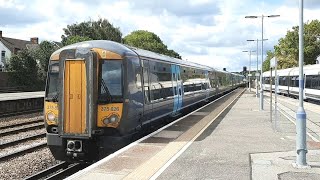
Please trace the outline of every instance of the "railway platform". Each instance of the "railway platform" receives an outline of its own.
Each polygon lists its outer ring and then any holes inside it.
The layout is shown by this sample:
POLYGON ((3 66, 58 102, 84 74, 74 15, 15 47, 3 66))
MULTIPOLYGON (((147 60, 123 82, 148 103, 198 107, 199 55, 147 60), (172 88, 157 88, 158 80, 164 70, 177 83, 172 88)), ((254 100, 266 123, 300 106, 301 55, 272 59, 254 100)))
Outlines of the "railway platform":
POLYGON ((270 180, 279 179, 283 180, 300 179, 320 179, 320 144, 308 135, 307 139, 308 147, 307 160, 310 167, 303 169, 297 169, 291 164, 295 162, 295 125, 287 119, 285 114, 279 114, 279 119, 276 130, 270 119, 269 105, 265 102, 265 111, 259 111, 259 100, 254 94, 247 91, 242 93, 238 91, 222 98, 180 119, 142 139, 131 144, 71 176, 67 179, 183 179, 247 179, 270 180))
POLYGON ((40 111, 43 109, 44 91, 39 91, 37 92, 29 92, 9 93, 1 93, 0 96, 0 117, 2 117, 21 114, 31 112, 35 112, 40 111))
POLYGON ((46 92, 42 91, 38 91, 36 92, 27 92, 11 93, 1 93, 0 96, 0 101, 19 100, 22 99, 39 98, 43 98, 44 97, 44 93, 46 92))

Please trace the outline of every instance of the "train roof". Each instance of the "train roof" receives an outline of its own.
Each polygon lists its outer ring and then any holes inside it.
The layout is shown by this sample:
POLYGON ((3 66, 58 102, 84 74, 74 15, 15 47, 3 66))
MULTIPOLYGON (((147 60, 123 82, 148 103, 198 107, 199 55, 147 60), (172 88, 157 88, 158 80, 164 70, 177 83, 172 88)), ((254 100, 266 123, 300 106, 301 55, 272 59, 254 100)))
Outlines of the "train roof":
MULTIPOLYGON (((320 74, 320 64, 315 64, 311 65, 307 65, 303 66, 304 74, 309 75, 316 75, 320 74)), ((299 75, 299 67, 292 67, 294 68, 289 68, 285 69, 277 70, 278 75, 281 76, 295 76, 299 75)), ((263 75, 265 77, 269 77, 270 75, 270 71, 266 71, 268 72, 264 72, 263 75)), ((274 69, 272 72, 274 76, 274 69)))
POLYGON ((90 49, 95 48, 99 48, 108 50, 118 54, 123 57, 126 56, 130 55, 132 56, 137 55, 131 49, 119 43, 111 41, 103 40, 92 40, 90 41, 85 41, 81 42, 66 46, 54 52, 52 55, 58 54, 62 51, 66 49, 76 49, 85 48, 90 49))
POLYGON ((215 71, 230 74, 241 76, 238 74, 231 73, 227 71, 218 70, 212 67, 196 63, 175 58, 160 54, 130 46, 116 42, 111 41, 107 40, 92 40, 90 41, 85 41, 66 46, 56 51, 52 54, 52 56, 59 53, 64 50, 67 49, 76 49, 85 48, 90 49, 95 48, 99 48, 108 50, 118 54, 123 57, 126 56, 138 56, 156 59, 168 62, 175 64, 179 64, 183 65, 196 67, 212 71, 215 71))
POLYGON ((157 59, 172 63, 176 64, 180 64, 197 67, 210 70, 212 69, 217 71, 217 70, 211 67, 204 65, 203 65, 196 63, 187 61, 180 59, 175 58, 165 55, 160 54, 145 50, 134 47, 129 46, 125 45, 126 46, 129 48, 130 48, 140 56, 142 57, 146 57, 154 59, 157 59))

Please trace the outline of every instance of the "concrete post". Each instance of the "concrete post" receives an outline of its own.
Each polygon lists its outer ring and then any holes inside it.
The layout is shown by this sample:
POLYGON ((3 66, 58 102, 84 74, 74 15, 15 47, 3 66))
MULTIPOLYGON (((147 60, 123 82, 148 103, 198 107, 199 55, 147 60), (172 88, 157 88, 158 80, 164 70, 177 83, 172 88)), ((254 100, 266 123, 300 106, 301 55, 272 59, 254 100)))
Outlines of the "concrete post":
POLYGON ((261 40, 262 44, 261 51, 261 66, 260 81, 260 101, 259 106, 260 104, 260 110, 263 110, 263 73, 262 69, 263 65, 263 23, 264 17, 263 14, 261 18, 262 20, 262 36, 261 40))
MULTIPOLYGON (((257 38, 257 47, 256 54, 257 52, 256 56, 257 60, 256 64, 257 62, 256 73, 258 73, 258 51, 259 53, 258 48, 258 42, 259 42, 257 38)), ((258 99, 258 78, 256 75, 256 96, 258 99)))
POLYGON ((277 58, 275 58, 275 114, 274 127, 275 131, 277 131, 277 127, 278 115, 277 98, 278 90, 279 78, 277 74, 277 58))
POLYGON ((249 84, 249 92, 251 92, 251 50, 249 50, 249 72, 248 76, 249 84))
POLYGON ((297 149, 296 166, 299 167, 303 167, 307 166, 306 159, 307 148, 306 145, 306 113, 303 106, 303 100, 304 78, 303 72, 304 54, 304 36, 303 11, 303 0, 299 0, 299 106, 296 115, 296 151, 297 149))
POLYGON ((272 124, 272 115, 273 117, 272 108, 273 110, 272 105, 272 68, 270 68, 270 121, 272 124))

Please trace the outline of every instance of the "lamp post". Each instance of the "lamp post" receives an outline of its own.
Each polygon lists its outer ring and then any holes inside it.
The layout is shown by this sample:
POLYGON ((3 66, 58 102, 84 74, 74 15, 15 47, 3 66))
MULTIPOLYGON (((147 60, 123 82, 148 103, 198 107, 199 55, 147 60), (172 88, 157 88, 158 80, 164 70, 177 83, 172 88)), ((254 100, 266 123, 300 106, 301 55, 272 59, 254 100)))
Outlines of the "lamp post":
POLYGON ((261 16, 262 24, 262 38, 260 39, 262 39, 261 43, 262 41, 261 52, 261 67, 260 82, 260 104, 259 102, 260 106, 260 110, 263 110, 263 90, 262 86, 263 82, 262 72, 263 60, 263 38, 264 40, 263 35, 263 23, 264 17, 268 17, 269 18, 274 17, 278 17, 281 15, 270 15, 264 16, 266 15, 262 15, 260 16, 245 16, 245 18, 260 18, 261 16))
POLYGON ((257 52, 255 51, 250 50, 248 51, 241 51, 244 52, 249 52, 249 72, 248 76, 249 84, 249 92, 251 92, 251 79, 250 81, 251 73, 251 53, 253 52, 257 52))
POLYGON ((303 13, 303 0, 299 0, 299 106, 296 113, 296 151, 297 154, 296 159, 296 164, 294 164, 298 167, 305 167, 307 166, 306 159, 307 148, 306 143, 306 113, 303 106, 303 102, 304 80, 303 70, 304 56, 304 45, 303 36, 304 32, 303 13))
MULTIPOLYGON (((258 42, 261 41, 263 41, 259 39, 254 40, 256 39, 249 39, 246 41, 252 42, 256 41, 257 42, 256 57, 257 58, 256 63, 256 74, 258 74, 258 57, 259 53, 257 52, 259 52, 258 47, 258 42)), ((256 75, 256 97, 258 97, 258 77, 260 77, 256 75)), ((264 42, 265 41, 269 39, 263 39, 264 42)))
MULTIPOLYGON (((258 70, 259 68, 258 69, 258 64, 259 58, 258 60, 259 54, 259 41, 262 41, 261 39, 247 39, 247 41, 257 41, 257 69, 256 74, 259 74, 258 70)), ((260 77, 256 75, 256 96, 258 99, 258 93, 259 95, 258 90, 258 77, 260 77)), ((267 39, 263 39, 263 41, 265 41, 269 40, 267 39)))

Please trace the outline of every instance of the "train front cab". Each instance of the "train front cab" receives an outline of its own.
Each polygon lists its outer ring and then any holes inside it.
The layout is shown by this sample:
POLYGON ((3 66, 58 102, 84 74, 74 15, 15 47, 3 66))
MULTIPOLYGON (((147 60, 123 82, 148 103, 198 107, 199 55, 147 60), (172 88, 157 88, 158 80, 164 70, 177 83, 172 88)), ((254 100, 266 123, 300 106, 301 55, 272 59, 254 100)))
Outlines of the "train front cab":
POLYGON ((125 88, 123 84, 125 72, 124 71, 124 59, 118 54, 107 50, 95 48, 91 49, 77 49, 65 49, 53 55, 50 60, 49 67, 44 110, 47 134, 47 141, 49 148, 56 159, 68 161, 88 161, 97 160, 105 155, 107 148, 118 145, 117 142, 109 142, 111 136, 116 136, 120 135, 120 127, 123 114, 127 114, 124 109, 124 94, 125 88))

